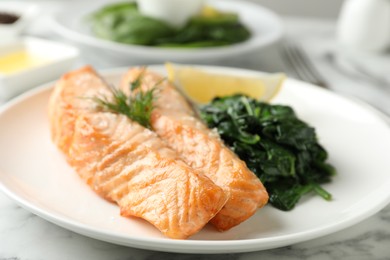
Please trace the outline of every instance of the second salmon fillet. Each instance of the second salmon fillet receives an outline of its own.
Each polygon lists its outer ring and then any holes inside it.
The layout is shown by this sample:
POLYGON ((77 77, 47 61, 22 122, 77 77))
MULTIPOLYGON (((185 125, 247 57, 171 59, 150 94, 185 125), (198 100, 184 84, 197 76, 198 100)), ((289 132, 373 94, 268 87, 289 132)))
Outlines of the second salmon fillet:
POLYGON ((137 79, 141 79, 141 89, 145 91, 155 87, 156 91, 155 108, 152 113, 152 118, 151 123, 153 130, 171 146, 175 150, 179 153, 185 162, 195 169, 206 175, 224 190, 229 199, 222 209, 210 222, 217 228, 222 231, 227 230, 241 223, 253 215, 257 209, 263 207, 268 201, 268 195, 264 187, 256 175, 247 168, 245 163, 241 160, 228 148, 223 143, 217 134, 208 129, 206 125, 195 116, 194 112, 185 99, 176 89, 172 84, 165 80, 159 75, 143 68, 134 68, 127 73, 122 80, 121 87, 124 91, 129 90, 129 84, 137 79))
POLYGON ((216 185, 208 178, 194 170, 181 160, 175 151, 170 148, 153 132, 132 121, 124 115, 101 111, 90 98, 104 95, 109 98, 112 94, 103 79, 89 66, 65 75, 57 82, 49 102, 49 116, 53 141, 65 155, 69 163, 94 191, 107 200, 115 202, 119 205, 121 215, 128 217, 133 216, 142 218, 150 222, 165 235, 172 238, 187 238, 201 229, 209 220, 215 216, 226 202, 226 197, 222 189, 216 185))

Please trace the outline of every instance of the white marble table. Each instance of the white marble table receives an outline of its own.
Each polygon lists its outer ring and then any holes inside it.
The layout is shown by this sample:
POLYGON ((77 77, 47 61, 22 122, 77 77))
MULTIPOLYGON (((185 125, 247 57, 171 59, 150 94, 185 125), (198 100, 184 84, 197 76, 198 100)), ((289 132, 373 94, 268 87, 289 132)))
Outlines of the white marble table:
MULTIPOLYGON (((115 259, 119 260, 132 259, 222 259, 226 260, 241 259, 333 259, 390 259, 390 205, 371 217, 349 228, 324 237, 282 248, 249 253, 217 255, 190 255, 165 253, 142 250, 110 244, 86 237, 61 228, 36 216, 20 207, 0 192, 0 260, 95 259, 115 259)), ((334 39, 334 21, 303 20, 287 18, 286 23, 287 38, 300 42, 305 48, 320 71, 324 74, 332 89, 339 93, 358 97, 390 114, 390 85, 385 78, 379 82, 365 76, 360 75, 355 69, 343 65, 344 61, 334 61, 336 46, 334 39)), ((277 46, 273 46, 255 56, 239 60, 228 61, 225 65, 268 71, 290 71, 279 54, 277 46)), ((390 64, 389 58, 383 55, 376 57, 370 55, 367 61, 371 65, 366 69, 383 76, 390 75, 390 66, 386 68, 385 64, 390 64)), ((94 56, 83 53, 78 65, 90 63, 99 68, 114 67, 124 65, 90 58, 94 56)), ((30 34, 47 38, 62 40, 48 31, 36 30, 31 30, 30 34)))

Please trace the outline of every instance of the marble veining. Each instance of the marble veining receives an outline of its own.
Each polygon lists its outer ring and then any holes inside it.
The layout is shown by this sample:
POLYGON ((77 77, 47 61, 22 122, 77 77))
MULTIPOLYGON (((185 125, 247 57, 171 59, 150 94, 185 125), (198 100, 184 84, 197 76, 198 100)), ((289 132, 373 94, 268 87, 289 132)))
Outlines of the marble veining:
POLYGON ((390 259, 390 205, 377 214, 361 222, 354 226, 330 235, 310 241, 282 248, 249 253, 234 254, 207 255, 166 253, 142 250, 115 245, 90 238, 77 234, 57 226, 38 217, 18 206, 4 195, 0 193, 0 260, 18 259, 22 260, 39 259, 92 259, 99 260, 110 259, 125 260, 140 259, 144 260, 165 259, 179 259, 190 260, 194 259, 238 260, 271 259, 294 259, 298 260, 305 259, 313 260, 322 259, 349 259, 353 260, 368 259, 390 259))

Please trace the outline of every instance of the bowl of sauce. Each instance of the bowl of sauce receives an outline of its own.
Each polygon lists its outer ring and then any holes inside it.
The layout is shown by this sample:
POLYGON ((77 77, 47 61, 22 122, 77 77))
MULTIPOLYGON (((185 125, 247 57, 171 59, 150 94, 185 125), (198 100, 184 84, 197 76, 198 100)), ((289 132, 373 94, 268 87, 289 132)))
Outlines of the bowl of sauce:
POLYGON ((33 4, 16 1, 0 1, 0 42, 10 38, 18 37, 21 33, 28 25, 38 13, 38 7, 33 4))
POLYGON ((1 12, 0 10, 0 24, 12 24, 14 23, 20 18, 19 15, 13 14, 14 13, 1 12))
POLYGON ((70 69, 79 56, 78 48, 60 43, 32 37, 23 37, 21 38, 16 38, 5 41, 0 41, 0 102, 6 101, 13 97, 38 85, 56 79, 66 71, 70 69))
POLYGON ((0 75, 10 75, 35 67, 43 65, 46 63, 50 62, 50 59, 48 58, 28 50, 27 48, 22 48, 22 49, 0 56, 0 75))

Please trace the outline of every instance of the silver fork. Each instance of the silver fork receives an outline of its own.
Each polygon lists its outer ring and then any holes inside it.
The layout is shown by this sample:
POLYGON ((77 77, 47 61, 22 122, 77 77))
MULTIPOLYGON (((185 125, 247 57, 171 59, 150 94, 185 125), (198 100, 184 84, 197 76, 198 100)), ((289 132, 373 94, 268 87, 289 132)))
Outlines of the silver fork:
POLYGON ((304 50, 299 46, 297 44, 290 41, 286 41, 282 46, 282 54, 284 59, 293 70, 298 77, 302 80, 324 88, 329 88, 328 84, 321 74, 318 71, 304 50))
MULTIPOLYGON (((325 88, 329 89, 329 85, 320 73, 316 68, 304 50, 295 43, 291 42, 286 42, 283 46, 283 50, 281 53, 284 59, 293 70, 298 77, 302 80, 316 85, 325 88)), ((390 126, 390 115, 374 103, 370 102, 366 102, 361 100, 356 97, 348 97, 357 102, 358 102, 372 109, 378 113, 390 126)))

